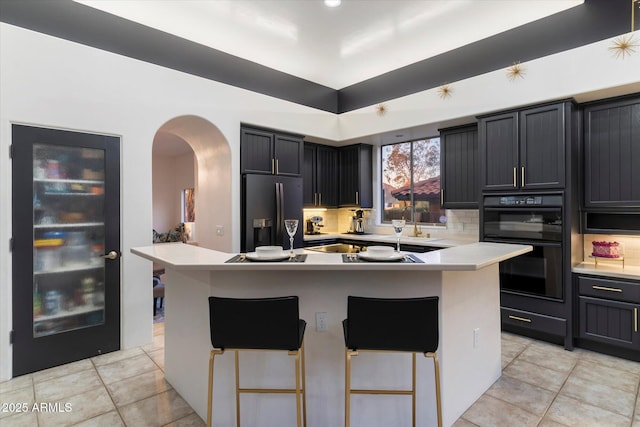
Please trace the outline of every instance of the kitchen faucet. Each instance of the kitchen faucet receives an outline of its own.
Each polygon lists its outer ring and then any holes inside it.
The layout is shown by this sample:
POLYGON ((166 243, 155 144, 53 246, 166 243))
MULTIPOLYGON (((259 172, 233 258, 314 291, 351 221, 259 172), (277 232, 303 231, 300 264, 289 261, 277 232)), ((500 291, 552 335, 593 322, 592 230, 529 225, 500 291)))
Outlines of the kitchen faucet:
POLYGON ((418 221, 414 221, 413 237, 418 237, 422 235, 422 232, 421 227, 418 227, 417 222, 418 221))

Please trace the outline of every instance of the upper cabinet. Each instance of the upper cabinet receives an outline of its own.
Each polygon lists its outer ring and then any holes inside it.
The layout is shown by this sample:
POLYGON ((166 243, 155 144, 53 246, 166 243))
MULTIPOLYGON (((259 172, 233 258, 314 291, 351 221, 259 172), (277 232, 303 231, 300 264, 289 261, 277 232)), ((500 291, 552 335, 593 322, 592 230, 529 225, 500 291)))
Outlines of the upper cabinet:
POLYGON ((503 113, 479 117, 479 148, 481 168, 481 185, 483 190, 504 190, 511 191, 518 190, 561 189, 565 187, 565 156, 567 140, 571 138, 571 115, 573 104, 567 101, 503 113))
POLYGON ((476 124, 440 130, 441 146, 441 202, 442 208, 451 209, 477 209, 479 205, 479 170, 478 147, 478 132, 476 124))
POLYGON ((365 144, 357 144, 339 148, 339 180, 340 184, 338 206, 357 206, 363 208, 373 208, 372 146, 365 144))
POLYGON ((303 191, 303 202, 305 207, 336 207, 338 203, 338 150, 334 147, 324 145, 309 143, 305 143, 304 148, 303 191))
POLYGON ((252 173, 291 176, 302 176, 303 148, 304 144, 302 136, 290 135, 267 130, 257 129, 242 126, 241 131, 241 173, 252 173))
POLYGON ((640 93, 629 97, 590 104, 584 108, 584 189, 585 193, 584 204, 586 208, 640 208, 640 138, 640 93))

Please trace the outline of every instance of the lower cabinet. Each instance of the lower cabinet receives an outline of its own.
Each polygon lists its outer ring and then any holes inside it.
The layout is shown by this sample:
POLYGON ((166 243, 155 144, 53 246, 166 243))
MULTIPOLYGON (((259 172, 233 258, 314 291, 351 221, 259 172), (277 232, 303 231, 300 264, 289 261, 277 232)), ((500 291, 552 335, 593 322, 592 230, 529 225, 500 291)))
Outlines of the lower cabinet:
MULTIPOLYGON (((618 354, 616 350, 630 350, 640 357, 640 334, 638 330, 638 312, 640 308, 640 282, 580 275, 576 277, 578 290, 578 310, 577 335, 579 343, 590 343, 597 344, 598 348, 606 350, 613 354, 618 354)), ((626 352, 618 355, 625 357, 630 353, 626 352)))
POLYGON ((523 329, 558 336, 565 336, 567 331, 566 326, 566 320, 564 319, 531 312, 523 310, 501 307, 501 320, 504 330, 510 330, 509 326, 523 329))

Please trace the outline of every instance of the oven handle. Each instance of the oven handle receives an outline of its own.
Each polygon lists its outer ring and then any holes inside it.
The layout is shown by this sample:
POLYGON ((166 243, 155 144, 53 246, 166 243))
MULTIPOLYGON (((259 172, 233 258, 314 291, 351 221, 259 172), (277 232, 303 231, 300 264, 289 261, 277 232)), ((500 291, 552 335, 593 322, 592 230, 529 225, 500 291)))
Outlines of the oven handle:
POLYGON ((485 206, 483 211, 487 211, 496 212, 496 211, 503 212, 522 212, 526 210, 530 212, 562 212, 562 206, 551 206, 539 207, 535 205, 522 205, 520 206, 510 206, 506 207, 494 206, 485 206))
POLYGON ((535 246, 562 247, 562 242, 558 241, 542 241, 538 240, 516 239, 503 239, 489 238, 485 238, 481 241, 486 242, 498 243, 513 244, 521 244, 535 246))

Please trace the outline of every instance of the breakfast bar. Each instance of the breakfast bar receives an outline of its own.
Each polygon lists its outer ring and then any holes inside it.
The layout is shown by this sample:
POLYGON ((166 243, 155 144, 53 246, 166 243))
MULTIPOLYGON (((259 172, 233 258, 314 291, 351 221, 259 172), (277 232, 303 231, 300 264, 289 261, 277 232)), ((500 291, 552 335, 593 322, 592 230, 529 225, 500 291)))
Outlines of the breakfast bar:
MULTIPOLYGON (((300 317, 308 322, 305 334, 307 421, 309 427, 344 425, 344 341, 341 322, 347 316, 347 295, 389 298, 439 296, 439 348, 443 424, 449 426, 501 376, 499 262, 531 251, 531 246, 482 242, 420 254, 411 254, 410 262, 349 262, 340 254, 295 251, 300 255, 306 255, 303 262, 227 262, 238 255, 179 243, 133 248, 131 252, 166 268, 165 359, 165 378, 202 418, 206 420, 208 359, 211 348, 208 303, 208 296, 254 298, 295 295, 299 297, 300 317), (326 328, 316 326, 316 313, 326 313, 326 328)), ((411 381, 411 357, 406 354, 361 354, 352 369, 352 386, 364 388, 406 388, 411 381)), ((405 396, 353 396, 351 404, 352 424, 374 427, 411 425, 411 399, 405 396)), ((293 361, 277 352, 265 355, 247 352, 240 354, 241 387, 291 387, 294 381, 291 373, 293 361)), ((246 426, 295 426, 295 399, 290 395, 262 395, 242 396, 242 421, 246 426)), ((225 354, 216 359, 213 401, 213 425, 218 427, 235 425, 235 384, 232 354, 225 354)), ((432 359, 417 357, 417 426, 436 426, 436 410, 432 359)))

